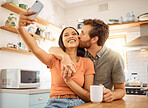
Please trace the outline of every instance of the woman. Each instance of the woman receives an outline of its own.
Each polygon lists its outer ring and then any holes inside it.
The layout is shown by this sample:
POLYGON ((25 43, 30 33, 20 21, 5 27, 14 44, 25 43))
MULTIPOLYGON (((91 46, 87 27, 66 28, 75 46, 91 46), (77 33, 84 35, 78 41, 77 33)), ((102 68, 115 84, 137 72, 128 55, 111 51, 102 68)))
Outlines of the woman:
POLYGON ((29 25, 27 24, 32 24, 37 20, 28 16, 37 13, 35 12, 27 12, 29 11, 22 13, 21 12, 19 20, 18 27, 17 29, 22 38, 27 45, 31 51, 39 60, 50 68, 51 72, 51 78, 52 78, 50 95, 50 99, 47 104, 45 108, 66 108, 73 107, 79 105, 84 104, 84 101, 90 101, 90 92, 89 94, 90 89, 90 85, 92 85, 94 77, 93 74, 95 74, 93 64, 91 60, 87 58, 80 57, 79 55, 83 56, 83 53, 79 53, 79 47, 78 49, 79 42, 78 33, 74 28, 70 27, 65 28, 60 35, 59 44, 63 49, 70 57, 73 62, 76 66, 76 71, 74 75, 72 77, 69 73, 70 70, 64 70, 64 75, 61 71, 61 62, 60 60, 55 58, 52 54, 48 54, 37 45, 36 41, 32 38, 28 32, 27 30, 23 27, 29 25))

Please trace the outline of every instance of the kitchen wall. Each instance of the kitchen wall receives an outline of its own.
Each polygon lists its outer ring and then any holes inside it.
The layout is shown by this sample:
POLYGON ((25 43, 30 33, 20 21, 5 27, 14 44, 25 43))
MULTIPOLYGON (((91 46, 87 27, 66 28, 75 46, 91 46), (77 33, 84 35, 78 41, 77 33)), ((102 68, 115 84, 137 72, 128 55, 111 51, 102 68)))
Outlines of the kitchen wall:
MULTIPOLYGON (((31 69, 40 70, 41 82, 41 88, 50 88, 51 77, 50 76, 50 70, 46 68, 46 66, 39 61, 34 55, 22 54, 10 52, 0 50, 0 70, 6 68, 16 68, 31 69)), ((63 25, 64 19, 64 10, 59 6, 58 6, 55 4, 50 0, 42 0, 42 2, 44 5, 44 7, 39 16, 40 17, 59 26, 63 25)), ((0 29, 0 47, 5 47, 7 43, 14 43, 16 44, 21 41, 23 45, 24 43, 20 36, 17 34, 0 29)), ((12 12, 8 10, 1 7, 0 8, 0 26, 4 26, 5 24, 5 22, 10 13, 12 13, 12 12)), ((41 41, 39 45, 39 46, 47 52, 51 46, 57 45, 57 39, 55 44, 55 42, 47 41, 41 41)), ((36 0, 20 0, 20 3, 23 3, 28 5, 30 8, 35 1, 36 0)), ((54 33, 56 34, 51 34, 58 39, 59 33, 54 33)), ((6 0, 1 0, 0 3, 0 5, 6 2, 4 1, 6 0)), ((16 15, 15 13, 14 15, 18 17, 17 13, 16 15)))
MULTIPOLYGON (((130 76, 131 74, 131 72, 136 72, 138 73, 139 81, 146 83, 148 83, 148 51, 140 51, 136 50, 138 51, 130 51, 127 53, 128 59, 128 73, 129 71, 128 75, 130 76)), ((126 77, 129 78, 130 80, 130 77, 126 77)))
POLYGON ((121 19, 120 17, 124 15, 130 11, 133 11, 135 15, 136 16, 137 16, 143 13, 147 12, 148 8, 147 3, 148 5, 148 0, 98 0, 98 2, 91 4, 89 4, 77 7, 71 8, 66 9, 65 14, 67 20, 66 25, 71 25, 75 27, 77 27, 78 21, 77 23, 77 19, 82 19, 93 18, 97 18, 101 19, 107 23, 108 21, 108 19, 121 19), (107 10, 107 5, 102 5, 108 3, 108 8, 107 10), (100 2, 101 1, 103 2, 100 2), (102 9, 99 9, 100 8, 102 9))
MULTIPOLYGON (((132 72, 136 72, 138 73, 139 81, 143 82, 144 83, 148 83, 148 50, 137 50, 133 51, 128 51, 127 53, 128 67, 127 65, 128 69, 128 72, 126 74, 126 79, 130 79, 131 78, 131 74, 132 72)), ((131 32, 127 34, 127 42, 128 42, 140 36, 140 32, 131 32)))

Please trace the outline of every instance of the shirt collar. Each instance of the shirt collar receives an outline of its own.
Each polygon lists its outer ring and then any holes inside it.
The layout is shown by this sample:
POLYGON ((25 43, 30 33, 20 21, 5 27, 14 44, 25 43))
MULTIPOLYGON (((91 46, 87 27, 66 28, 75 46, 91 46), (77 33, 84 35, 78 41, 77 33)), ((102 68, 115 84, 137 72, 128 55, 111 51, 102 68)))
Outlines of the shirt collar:
MULTIPOLYGON (((104 53, 107 49, 108 48, 104 45, 101 50, 97 53, 96 58, 97 59, 103 56, 104 53)), ((94 59, 91 54, 86 50, 88 49, 85 49, 86 53, 86 55, 92 59, 94 59)))
POLYGON ((100 57, 99 58, 103 56, 104 53, 107 49, 108 48, 104 45, 100 51, 98 52, 96 56, 100 57))

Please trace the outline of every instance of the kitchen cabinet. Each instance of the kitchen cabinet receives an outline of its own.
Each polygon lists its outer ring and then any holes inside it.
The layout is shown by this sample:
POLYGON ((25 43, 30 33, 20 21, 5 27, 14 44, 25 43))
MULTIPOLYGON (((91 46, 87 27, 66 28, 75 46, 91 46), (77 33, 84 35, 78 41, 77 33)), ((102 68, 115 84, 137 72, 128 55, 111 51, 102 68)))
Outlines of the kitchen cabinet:
MULTIPOLYGON (((43 108, 45 106, 49 99, 50 92, 46 93, 42 93, 42 92, 38 94, 37 92, 37 94, 35 93, 31 94, 33 93, 29 94, 31 93, 27 94, 29 93, 19 93, 19 89, 18 91, 17 89, 18 93, 2 92, 0 94, 0 108, 43 108)), ((11 90, 12 89, 8 90, 11 91, 11 90)))

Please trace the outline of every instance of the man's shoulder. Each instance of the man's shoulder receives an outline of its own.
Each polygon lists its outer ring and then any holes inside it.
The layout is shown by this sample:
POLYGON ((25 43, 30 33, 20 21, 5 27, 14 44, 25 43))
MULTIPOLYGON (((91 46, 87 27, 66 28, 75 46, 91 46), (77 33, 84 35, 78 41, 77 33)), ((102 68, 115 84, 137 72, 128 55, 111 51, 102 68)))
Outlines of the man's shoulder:
POLYGON ((113 59, 117 58, 120 58, 121 56, 122 55, 118 52, 110 48, 107 48, 107 52, 108 56, 112 58, 112 59, 115 58, 113 59))
POLYGON ((123 66, 124 65, 124 61, 123 58, 120 53, 112 49, 110 49, 110 52, 108 56, 108 61, 109 59, 113 66, 113 63, 115 66, 115 63, 117 67, 118 66, 122 65, 123 66))

